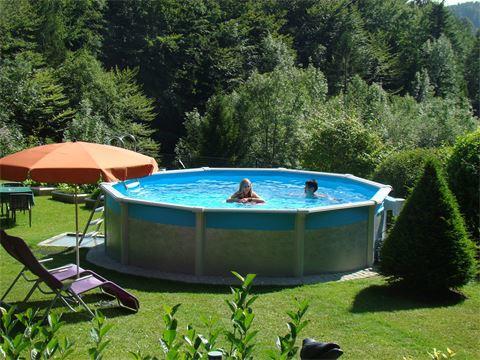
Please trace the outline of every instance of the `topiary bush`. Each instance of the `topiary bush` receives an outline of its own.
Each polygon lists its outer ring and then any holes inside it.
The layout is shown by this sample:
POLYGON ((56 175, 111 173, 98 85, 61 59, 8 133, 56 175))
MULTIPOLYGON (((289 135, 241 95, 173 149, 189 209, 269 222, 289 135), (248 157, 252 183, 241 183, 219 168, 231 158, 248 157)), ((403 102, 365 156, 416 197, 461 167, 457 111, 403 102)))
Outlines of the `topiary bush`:
POLYGON ((454 147, 453 152, 448 162, 447 169, 449 177, 449 184, 452 191, 456 197, 461 211, 465 218, 466 224, 470 232, 478 245, 480 245, 480 231, 479 227, 480 209, 480 135, 480 129, 472 133, 458 139, 454 147))
POLYGON ((425 291, 429 290, 441 293, 452 288, 458 288, 466 284, 475 274, 475 248, 473 243, 468 237, 464 222, 455 199, 448 187, 437 163, 432 159, 426 163, 424 172, 408 199, 391 232, 382 246, 380 270, 382 274, 388 277, 390 281, 400 280, 414 288, 425 291))
POLYGON ((429 158, 436 158, 441 164, 443 168, 445 166, 450 152, 450 148, 430 149, 422 149, 415 149, 393 152, 386 157, 382 161, 375 170, 372 176, 374 180, 382 183, 391 185, 393 188, 392 195, 399 197, 406 198, 413 188, 416 182, 423 172, 424 166, 426 162, 429 158))

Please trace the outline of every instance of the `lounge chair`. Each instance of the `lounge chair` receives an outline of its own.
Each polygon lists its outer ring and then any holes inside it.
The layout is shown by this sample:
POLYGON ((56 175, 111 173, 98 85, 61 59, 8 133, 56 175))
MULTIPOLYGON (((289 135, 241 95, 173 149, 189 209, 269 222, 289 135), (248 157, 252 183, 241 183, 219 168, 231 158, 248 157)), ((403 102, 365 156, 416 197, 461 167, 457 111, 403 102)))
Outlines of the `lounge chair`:
MULTIPOLYGON (((38 277, 34 278, 29 278, 27 275, 29 269, 24 264, 24 266, 0 299, 0 303, 3 303, 5 298, 12 289, 21 276, 28 282, 34 283, 24 299, 22 303, 26 302, 30 297, 38 286, 41 281, 38 277)), ((74 278, 77 276, 77 266, 74 264, 70 264, 48 270, 57 280, 62 281, 74 278)), ((9 236, 2 230, 0 230, 0 240, 1 244, 8 253, 19 262, 22 262, 20 257, 17 254, 12 242, 4 240, 3 236, 9 236)), ((37 261, 41 264, 54 260, 52 258, 45 258, 37 261)), ((78 274, 82 274, 85 270, 80 267, 79 268, 78 274)))
POLYGON ((26 278, 25 273, 27 270, 38 278, 31 280, 34 284, 24 301, 27 301, 33 292, 38 288, 42 293, 55 295, 45 312, 44 318, 59 299, 71 310, 76 312, 72 305, 82 305, 93 318, 94 314, 85 303, 81 297, 82 293, 98 288, 104 293, 116 299, 119 305, 132 311, 137 312, 139 308, 139 303, 137 298, 113 282, 109 281, 92 271, 86 270, 79 268, 79 277, 77 278, 77 272, 76 265, 71 264, 57 269, 49 270, 43 266, 41 261, 37 260, 27 245, 21 238, 10 236, 4 231, 0 229, 0 243, 10 255, 24 265, 24 267, 2 298, 2 301, 22 274, 26 278), (45 284, 51 291, 43 290, 39 285, 45 284))

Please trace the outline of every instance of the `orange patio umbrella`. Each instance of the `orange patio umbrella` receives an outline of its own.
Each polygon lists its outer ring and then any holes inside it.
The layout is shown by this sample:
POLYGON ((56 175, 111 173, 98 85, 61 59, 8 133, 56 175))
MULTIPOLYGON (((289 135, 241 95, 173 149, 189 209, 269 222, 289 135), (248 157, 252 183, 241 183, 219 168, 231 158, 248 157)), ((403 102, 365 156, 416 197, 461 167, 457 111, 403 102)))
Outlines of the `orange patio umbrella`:
POLYGON ((50 183, 90 184, 97 183, 100 179, 104 181, 116 181, 145 176, 159 170, 157 163, 153 158, 125 149, 108 145, 84 142, 66 142, 40 146, 24 150, 7 156, 0 159, 0 179, 15 181, 24 181, 29 177, 36 181, 50 183))
POLYGON ((23 181, 30 178, 36 181, 50 183, 66 183, 75 185, 76 248, 77 266, 79 266, 78 209, 77 196, 77 185, 82 184, 93 184, 101 180, 109 182, 141 177, 151 174, 158 171, 158 164, 153 158, 125 149, 108 145, 84 142, 66 142, 40 146, 24 150, 4 157, 0 159, 0 179, 14 181, 23 181))

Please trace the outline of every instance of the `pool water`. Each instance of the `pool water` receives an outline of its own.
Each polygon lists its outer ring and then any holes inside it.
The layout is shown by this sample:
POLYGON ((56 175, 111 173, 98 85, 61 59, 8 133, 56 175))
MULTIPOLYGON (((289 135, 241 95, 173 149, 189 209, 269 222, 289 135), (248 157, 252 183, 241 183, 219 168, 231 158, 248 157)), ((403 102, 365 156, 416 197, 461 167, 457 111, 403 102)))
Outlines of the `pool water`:
POLYGON ((123 184, 118 184, 114 187, 124 195, 134 199, 147 200, 147 201, 208 208, 242 208, 285 209, 312 208, 358 202, 369 200, 377 192, 379 188, 345 179, 328 176, 315 176, 319 186, 316 194, 323 195, 316 198, 306 198, 304 192, 305 181, 313 178, 305 174, 289 174, 285 175, 271 174, 264 174, 256 172, 238 174, 226 173, 202 172, 187 176, 162 175, 156 175, 141 179, 138 186, 126 188, 123 184), (251 204, 227 203, 226 199, 238 190, 239 183, 246 176, 253 184, 254 191, 265 200, 266 204, 251 204))

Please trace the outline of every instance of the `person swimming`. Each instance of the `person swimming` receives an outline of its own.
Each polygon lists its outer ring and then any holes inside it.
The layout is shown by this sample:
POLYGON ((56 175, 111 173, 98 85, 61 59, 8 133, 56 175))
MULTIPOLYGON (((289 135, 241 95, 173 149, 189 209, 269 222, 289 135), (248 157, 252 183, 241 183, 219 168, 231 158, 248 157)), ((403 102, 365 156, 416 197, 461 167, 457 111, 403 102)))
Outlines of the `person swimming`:
POLYGON ((324 194, 315 194, 318 188, 318 184, 316 180, 314 179, 310 179, 312 180, 307 180, 305 183, 304 192, 305 190, 305 196, 308 198, 325 198, 328 196, 324 194))
POLYGON ((245 178, 240 182, 238 191, 231 195, 226 201, 230 203, 232 202, 245 203, 266 203, 258 194, 253 191, 253 185, 250 180, 245 178))

